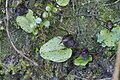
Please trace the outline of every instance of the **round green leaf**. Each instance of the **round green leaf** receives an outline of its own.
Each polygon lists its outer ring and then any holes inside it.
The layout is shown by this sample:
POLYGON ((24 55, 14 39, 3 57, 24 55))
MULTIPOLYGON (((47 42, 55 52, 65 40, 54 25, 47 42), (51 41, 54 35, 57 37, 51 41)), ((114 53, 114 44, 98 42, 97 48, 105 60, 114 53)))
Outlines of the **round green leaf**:
POLYGON ((50 22, 48 20, 44 22, 44 26, 48 28, 49 28, 50 24, 50 22))
POLYGON ((36 18, 35 22, 38 24, 40 24, 42 21, 42 19, 40 18, 36 18))
POLYGON ((61 45, 62 37, 58 36, 59 37, 54 37, 54 38, 50 40, 41 47, 40 50, 41 57, 43 57, 45 59, 50 60, 56 62, 63 62, 70 58, 72 54, 72 50, 65 47, 64 46, 62 43, 61 45))
POLYGON ((45 12, 43 12, 42 17, 44 18, 48 18, 48 14, 45 10, 45 12))
POLYGON ((57 8, 55 6, 53 9, 54 14, 55 13, 57 12, 57 8))
POLYGON ((90 54, 89 57, 87 60, 85 60, 81 57, 76 58, 74 62, 74 64, 77 66, 81 66, 79 65, 84 66, 89 62, 92 61, 92 58, 90 54))
POLYGON ((50 6, 46 6, 46 11, 50 12, 49 11, 51 10, 51 7, 50 6))
POLYGON ((61 6, 66 6, 69 2, 71 0, 56 0, 57 4, 61 6))

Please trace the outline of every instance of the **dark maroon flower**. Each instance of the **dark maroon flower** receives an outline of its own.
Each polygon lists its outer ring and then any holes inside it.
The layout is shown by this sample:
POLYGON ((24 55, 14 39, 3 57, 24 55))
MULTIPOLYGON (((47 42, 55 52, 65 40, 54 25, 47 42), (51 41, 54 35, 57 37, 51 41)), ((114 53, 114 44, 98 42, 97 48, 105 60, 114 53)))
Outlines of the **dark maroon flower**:
POLYGON ((69 48, 73 48, 75 44, 74 38, 73 35, 69 34, 65 35, 62 39, 62 41, 65 47, 69 48))
POLYGON ((15 13, 17 16, 21 16, 27 13, 28 13, 28 8, 23 4, 25 3, 20 3, 20 5, 19 3, 15 9, 15 13))
POLYGON ((113 24, 111 20, 108 20, 106 26, 107 29, 111 31, 113 28, 113 24))
POLYGON ((83 49, 80 53, 80 57, 81 57, 85 60, 87 60, 89 56, 89 53, 87 49, 83 49))

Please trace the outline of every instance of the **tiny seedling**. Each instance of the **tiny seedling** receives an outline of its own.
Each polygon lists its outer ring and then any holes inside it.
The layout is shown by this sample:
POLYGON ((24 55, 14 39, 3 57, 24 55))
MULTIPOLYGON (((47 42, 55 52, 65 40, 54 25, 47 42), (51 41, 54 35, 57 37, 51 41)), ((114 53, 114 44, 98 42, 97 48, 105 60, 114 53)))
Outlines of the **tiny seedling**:
POLYGON ((36 24, 36 20, 34 16, 33 15, 33 11, 31 10, 29 10, 27 14, 24 16, 17 16, 16 21, 19 26, 25 31, 29 33, 34 33, 34 32, 36 28, 34 27, 38 24, 36 24))
POLYGON ((74 64, 77 66, 85 66, 89 63, 88 62, 92 61, 92 57, 93 56, 89 55, 88 59, 84 60, 84 58, 83 57, 79 57, 75 59, 74 64))
POLYGON ((79 58, 78 56, 74 61, 74 64, 77 66, 85 66, 89 63, 88 62, 92 61, 92 57, 93 56, 89 55, 89 53, 87 49, 83 49, 82 51, 79 50, 75 51, 79 54, 79 58))

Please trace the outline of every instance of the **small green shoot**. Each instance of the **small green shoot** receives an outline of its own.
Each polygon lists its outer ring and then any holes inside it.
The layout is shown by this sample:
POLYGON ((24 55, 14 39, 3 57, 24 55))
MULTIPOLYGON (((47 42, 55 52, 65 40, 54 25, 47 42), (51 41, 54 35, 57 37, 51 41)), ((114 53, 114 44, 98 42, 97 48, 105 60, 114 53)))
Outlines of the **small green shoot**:
POLYGON ((33 15, 33 11, 29 9, 28 13, 26 15, 22 16, 17 16, 16 21, 19 26, 25 31, 29 33, 34 33, 32 34, 37 35, 38 33, 38 29, 36 27, 38 23, 39 25, 42 21, 42 19, 38 17, 36 19, 33 15))
POLYGON ((92 56, 90 54, 87 60, 85 60, 81 57, 79 57, 75 59, 74 64, 77 66, 85 66, 89 63, 88 62, 92 61, 92 56))

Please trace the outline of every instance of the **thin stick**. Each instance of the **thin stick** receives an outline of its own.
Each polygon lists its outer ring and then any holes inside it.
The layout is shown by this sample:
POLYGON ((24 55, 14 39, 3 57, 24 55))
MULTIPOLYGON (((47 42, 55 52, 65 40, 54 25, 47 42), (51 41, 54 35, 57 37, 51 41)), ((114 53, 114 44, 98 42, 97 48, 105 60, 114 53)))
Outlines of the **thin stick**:
POLYGON ((18 53, 23 57, 32 63, 36 66, 38 66, 38 64, 34 61, 30 59, 26 56, 23 54, 26 54, 22 51, 18 50, 12 41, 9 33, 9 19, 8 6, 8 0, 6 0, 6 20, 3 21, 5 21, 6 29, 7 34, 11 44, 13 48, 14 48, 17 53, 18 53))

